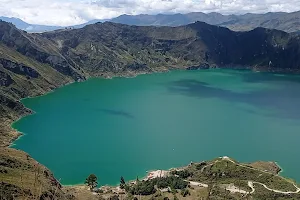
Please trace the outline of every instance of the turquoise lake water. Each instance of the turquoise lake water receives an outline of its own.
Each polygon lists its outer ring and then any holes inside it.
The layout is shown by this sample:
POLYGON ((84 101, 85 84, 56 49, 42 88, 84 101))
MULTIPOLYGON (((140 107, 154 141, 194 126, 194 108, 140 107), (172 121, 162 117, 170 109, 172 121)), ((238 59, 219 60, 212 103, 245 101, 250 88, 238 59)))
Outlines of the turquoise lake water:
POLYGON ((186 165, 193 161, 210 160, 220 156, 228 156, 243 162, 248 162, 260 160, 275 161, 284 169, 282 175, 292 178, 300 182, 300 161, 299 157, 300 149, 300 77, 293 75, 281 75, 269 73, 256 73, 248 71, 226 70, 202 70, 198 71, 174 71, 167 73, 141 75, 135 78, 91 79, 85 82, 71 84, 41 97, 24 99, 23 103, 37 113, 23 118, 12 126, 25 134, 25 135, 15 142, 15 148, 24 150, 41 163, 47 166, 63 184, 72 184, 83 183, 86 177, 91 173, 95 173, 98 177, 101 185, 118 183, 121 175, 127 180, 145 176, 147 170, 158 169, 167 169, 186 165))

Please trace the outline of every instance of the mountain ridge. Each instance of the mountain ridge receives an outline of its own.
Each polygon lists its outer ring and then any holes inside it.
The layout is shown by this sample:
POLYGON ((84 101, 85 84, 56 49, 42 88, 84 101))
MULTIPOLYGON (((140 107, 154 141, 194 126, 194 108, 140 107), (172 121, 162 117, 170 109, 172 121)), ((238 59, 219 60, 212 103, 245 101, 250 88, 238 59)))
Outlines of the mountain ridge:
POLYGON ((185 14, 163 15, 165 14, 151 15, 122 15, 118 17, 111 20, 113 22, 130 24, 131 25, 140 25, 177 26, 184 25, 198 21, 202 21, 212 25, 217 25, 227 27, 233 30, 238 31, 248 31, 253 29, 257 27, 262 27, 266 28, 282 30, 288 32, 295 32, 300 30, 300 11, 290 13, 280 12, 270 12, 263 14, 258 14, 248 13, 241 15, 223 15, 219 13, 214 12, 210 13, 194 12, 185 14))

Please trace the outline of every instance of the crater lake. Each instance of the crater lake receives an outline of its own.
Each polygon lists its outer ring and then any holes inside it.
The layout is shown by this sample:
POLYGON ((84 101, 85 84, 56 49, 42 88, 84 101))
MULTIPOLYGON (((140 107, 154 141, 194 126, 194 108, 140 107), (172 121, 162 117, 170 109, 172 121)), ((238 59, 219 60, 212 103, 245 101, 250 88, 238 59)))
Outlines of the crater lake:
POLYGON ((93 78, 84 82, 71 84, 39 97, 23 99, 22 104, 36 112, 32 115, 27 116, 14 123, 12 127, 25 134, 15 142, 13 147, 27 152, 35 159, 49 168, 62 183, 67 185, 82 183, 89 174, 94 173, 98 176, 100 185, 110 184, 114 185, 118 184, 121 176, 128 180, 134 180, 137 176, 141 178, 146 175, 147 171, 157 169, 167 169, 186 165, 193 161, 210 160, 220 156, 228 156, 242 162, 262 161, 276 161, 283 169, 282 175, 300 181, 300 161, 299 157, 300 125, 300 77, 296 75, 286 75, 270 73, 253 72, 245 70, 229 70, 214 69, 194 71, 177 71, 140 75, 134 78, 115 78, 111 79, 93 78))

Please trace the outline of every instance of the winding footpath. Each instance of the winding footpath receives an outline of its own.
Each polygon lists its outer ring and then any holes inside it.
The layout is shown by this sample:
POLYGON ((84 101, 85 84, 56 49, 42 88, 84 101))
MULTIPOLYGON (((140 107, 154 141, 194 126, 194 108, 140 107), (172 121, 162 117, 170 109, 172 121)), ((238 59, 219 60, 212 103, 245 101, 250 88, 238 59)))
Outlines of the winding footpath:
MULTIPOLYGON (((289 180, 279 176, 280 175, 275 175, 276 176, 277 176, 292 184, 296 189, 296 191, 283 191, 269 188, 269 187, 262 183, 254 181, 248 181, 248 185, 251 189, 251 191, 249 192, 240 189, 233 185, 230 185, 227 187, 225 189, 233 193, 249 194, 253 194, 255 191, 255 189, 254 184, 258 184, 262 186, 266 189, 273 192, 287 195, 291 194, 295 194, 300 193, 300 188, 293 182, 289 180)), ((226 156, 222 157, 220 157, 224 160, 230 161, 231 162, 241 167, 247 168, 252 170, 256 170, 261 172, 264 173, 272 174, 273 175, 272 173, 258 169, 253 168, 237 163, 228 157, 226 156)), ((207 184, 198 182, 185 180, 185 181, 190 183, 191 186, 196 186, 203 187, 207 188, 208 186, 207 184)), ((220 161, 218 160, 216 160, 216 161, 206 166, 204 166, 201 170, 201 174, 204 170, 204 169, 213 165, 218 162, 220 161)))
POLYGON ((294 185, 297 190, 295 191, 290 191, 286 192, 282 191, 269 188, 269 187, 262 183, 258 182, 256 182, 248 181, 248 186, 253 189, 252 190, 250 193, 250 194, 254 193, 255 189, 253 184, 258 184, 262 186, 266 189, 273 192, 277 193, 286 194, 296 194, 300 192, 300 188, 298 187, 294 184, 294 185))
POLYGON ((249 193, 252 194, 255 192, 255 189, 252 181, 248 181, 248 186, 253 190, 249 193))
MULTIPOLYGON (((296 191, 287 191, 287 192, 274 189, 269 188, 269 187, 262 183, 253 181, 248 181, 248 186, 253 190, 248 194, 253 194, 255 191, 254 184, 258 184, 262 186, 266 189, 273 192, 283 194, 295 194, 300 193, 300 188, 294 183, 289 180, 285 179, 286 178, 280 177, 282 178, 288 182, 293 184, 296 189, 296 191)), ((247 166, 237 163, 228 157, 226 156, 222 157, 223 160, 227 160, 241 167, 249 168, 249 169, 261 171, 261 172, 266 173, 272 174, 272 173, 260 170, 261 169, 257 169, 251 168, 247 166)), ((276 176, 278 176, 277 174, 276 176)))

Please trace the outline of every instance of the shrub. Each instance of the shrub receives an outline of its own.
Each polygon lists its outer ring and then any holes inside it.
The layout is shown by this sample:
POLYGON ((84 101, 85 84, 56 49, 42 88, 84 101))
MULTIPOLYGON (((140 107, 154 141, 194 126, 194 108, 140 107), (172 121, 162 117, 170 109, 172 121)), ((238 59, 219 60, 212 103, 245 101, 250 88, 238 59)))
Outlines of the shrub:
POLYGON ((154 187, 156 184, 158 188, 166 188, 170 187, 172 191, 176 191, 176 189, 185 189, 188 185, 188 183, 182 179, 183 178, 172 176, 168 176, 170 177, 156 178, 151 180, 145 181, 141 181, 136 184, 137 185, 131 186, 125 185, 125 188, 127 192, 133 195, 150 195, 155 193, 156 191, 156 189, 154 187))
POLYGON ((148 181, 143 181, 138 183, 132 187, 129 188, 129 192, 134 195, 150 195, 155 193, 156 191, 156 189, 154 187, 154 182, 150 180, 148 181))
POLYGON ((174 200, 179 200, 177 196, 174 194, 174 200))
POLYGON ((206 162, 202 162, 198 164, 197 163, 196 168, 197 170, 201 170, 205 165, 206 167, 206 162))
POLYGON ((119 200, 118 196, 116 195, 113 196, 108 199, 113 200, 119 200))
POLYGON ((187 187, 188 183, 182 179, 183 178, 173 176, 169 176, 169 177, 158 178, 154 179, 153 180, 159 189, 160 188, 165 188, 169 187, 173 189, 185 189, 187 187))
POLYGON ((103 193, 105 192, 101 189, 95 189, 94 192, 99 193, 103 193))
POLYGON ((183 197, 187 197, 185 196, 190 195, 190 191, 188 189, 184 189, 182 191, 181 189, 181 194, 183 197))
POLYGON ((85 183, 86 184, 92 189, 96 187, 97 187, 98 184, 96 175, 95 174, 91 174, 86 178, 85 183))
POLYGON ((174 171, 173 174, 178 175, 180 178, 185 179, 193 175, 192 173, 186 170, 182 170, 180 171, 174 171))

